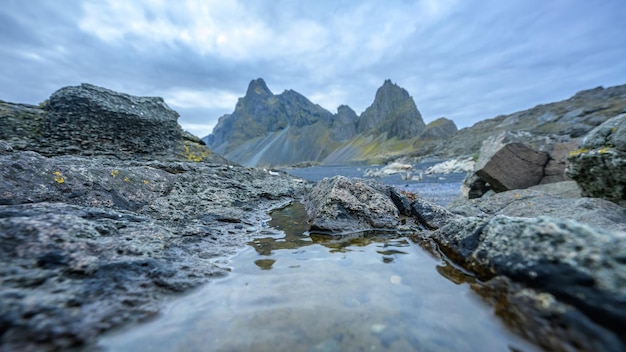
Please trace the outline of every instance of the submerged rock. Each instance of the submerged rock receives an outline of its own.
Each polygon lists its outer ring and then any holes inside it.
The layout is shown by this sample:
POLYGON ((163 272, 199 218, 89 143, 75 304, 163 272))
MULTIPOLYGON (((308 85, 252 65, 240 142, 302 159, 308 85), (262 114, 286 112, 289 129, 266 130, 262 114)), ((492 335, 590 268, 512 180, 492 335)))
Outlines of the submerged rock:
POLYGON ((353 232, 377 229, 395 229, 399 224, 399 212, 389 196, 380 190, 381 186, 377 186, 363 180, 351 179, 341 176, 336 176, 332 178, 327 178, 317 183, 305 198, 304 203, 308 213, 311 230, 333 232, 353 232))

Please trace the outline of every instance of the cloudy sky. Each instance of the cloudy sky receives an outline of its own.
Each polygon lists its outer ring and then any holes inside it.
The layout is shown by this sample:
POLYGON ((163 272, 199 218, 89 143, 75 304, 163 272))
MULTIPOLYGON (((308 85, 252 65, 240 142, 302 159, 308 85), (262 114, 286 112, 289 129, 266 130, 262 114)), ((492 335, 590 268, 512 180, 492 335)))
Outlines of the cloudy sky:
POLYGON ((372 102, 377 88, 388 78, 409 91, 427 123, 442 116, 453 119, 459 127, 467 127, 480 120, 567 98, 579 90, 626 83, 626 0, 620 0, 397 0, 376 1, 326 0, 299 1, 289 0, 62 0, 3 0, 0 9, 0 100, 35 104, 44 100, 60 87, 86 82, 135 95, 162 96, 170 106, 181 114, 180 123, 187 130, 199 136, 208 135, 219 116, 233 111, 238 98, 243 96, 250 80, 262 77, 275 94, 292 88, 333 113, 339 104, 348 104, 359 114, 372 102))

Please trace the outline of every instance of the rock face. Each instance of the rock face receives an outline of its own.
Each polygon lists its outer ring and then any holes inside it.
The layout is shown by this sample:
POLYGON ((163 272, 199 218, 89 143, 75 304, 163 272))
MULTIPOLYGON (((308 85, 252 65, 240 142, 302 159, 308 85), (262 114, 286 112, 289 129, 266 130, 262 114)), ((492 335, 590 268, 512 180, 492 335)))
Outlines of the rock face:
POLYGON ((454 135, 459 131, 456 125, 453 121, 446 118, 442 117, 431 122, 426 125, 420 136, 420 140, 433 140, 438 141, 450 137, 454 135))
POLYGON ((205 283, 228 272, 227 259, 254 236, 272 230, 262 226, 269 220, 268 211, 300 197, 309 185, 282 173, 274 173, 232 165, 180 132, 175 120, 176 115, 159 104, 159 99, 139 99, 91 86, 83 86, 60 90, 50 102, 55 106, 52 115, 37 107, 2 102, 0 124, 10 130, 0 129, 1 138, 15 131, 8 141, 0 140, 0 310, 0 351, 47 351, 83 349, 101 333, 124 323, 136 322, 158 313, 166 297, 205 283), (101 129, 112 121, 127 127, 120 135, 134 138, 129 142, 114 139, 95 146, 101 129), (162 132, 164 141, 142 141, 142 130, 150 137, 162 132), (45 134, 49 136, 47 141, 37 138, 45 134), (108 116, 111 121, 102 121, 101 116, 108 116), (112 155, 117 145, 120 149, 112 155))
MULTIPOLYGON (((341 105, 335 115, 312 103, 302 95, 290 89, 275 96, 268 88, 264 81, 260 78, 250 83, 245 97, 240 99, 233 113, 221 117, 212 134, 206 137, 207 144, 216 152, 222 154, 228 159, 248 166, 289 165, 306 162, 341 163, 369 160, 385 150, 395 150, 404 148, 406 152, 410 151, 414 139, 418 138, 425 127, 421 116, 408 92, 388 80, 378 89, 374 103, 359 117, 349 106, 341 105), (386 146, 389 140, 396 144, 386 146)), ((433 126, 432 133, 448 133, 451 125, 442 121, 439 127, 433 126)))
POLYGON ((626 207, 626 114, 621 114, 607 121, 588 134, 580 143, 580 149, 571 152, 568 159, 570 163, 566 174, 576 181, 583 191, 583 195, 607 199, 626 207))
POLYGON ((371 184, 363 180, 352 180, 342 176, 336 176, 332 178, 327 178, 317 183, 306 197, 304 202, 309 216, 309 220, 312 231, 332 232, 357 232, 378 229, 395 229, 399 224, 399 215, 398 210, 388 195, 382 192, 371 184))
POLYGON ((361 114, 357 127, 357 132, 361 133, 378 135, 386 133, 388 138, 408 139, 413 137, 417 137, 424 129, 425 125, 419 112, 413 100, 410 96, 407 91, 401 88, 389 80, 385 80, 383 86, 378 89, 373 103, 361 114))
POLYGON ((168 107, 161 97, 137 97, 86 84, 75 87, 61 88, 50 97, 47 107, 47 113, 44 118, 44 136, 55 141, 62 141, 78 147, 76 153, 82 149, 113 152, 152 153, 164 152, 174 147, 175 142, 182 138, 183 132, 177 122, 179 114, 168 107), (83 133, 76 133, 76 126, 81 126, 83 133))
MULTIPOLYGON (((418 149, 414 152, 414 156, 430 156, 435 155, 446 158, 457 157, 463 155, 471 155, 479 151, 484 140, 506 131, 527 132, 535 136, 550 137, 564 143, 568 141, 563 139, 579 139, 601 123, 621 113, 626 113, 626 85, 604 88, 600 87, 579 92, 570 98, 565 100, 552 103, 539 105, 532 108, 511 114, 483 120, 470 127, 461 129, 454 136, 450 136, 445 142, 435 141, 417 145, 418 149)), ((539 150, 537 146, 529 145, 532 149, 539 150)))
POLYGON ((452 220, 434 235, 445 253, 468 269, 478 274, 481 279, 488 279, 498 275, 504 275, 514 280, 551 294, 558 299, 579 309, 597 324, 617 333, 621 332, 626 320, 626 279, 623 275, 626 269, 623 259, 626 254, 626 232, 612 232, 571 221, 548 217, 528 218, 518 218, 499 215, 485 221, 477 218, 468 218, 452 220))
POLYGON ((80 86, 63 88, 56 92, 44 103, 38 106, 0 102, 0 139, 7 141, 14 149, 34 151, 48 156, 69 154, 80 155, 114 155, 121 159, 153 158, 197 161, 207 159, 224 162, 225 160, 211 152, 200 139, 184 131, 177 123, 178 113, 170 109, 161 98, 133 96, 86 84, 80 86))
POLYGON ((275 96, 260 77, 250 83, 245 97, 240 98, 233 113, 221 117, 212 134, 206 138, 208 144, 215 152, 223 155, 228 159, 247 166, 287 165, 308 161, 320 161, 339 143, 331 138, 331 130, 336 127, 337 137, 343 138, 350 133, 349 125, 349 112, 342 110, 341 120, 335 122, 332 114, 318 105, 314 104, 300 94, 291 89, 275 96))

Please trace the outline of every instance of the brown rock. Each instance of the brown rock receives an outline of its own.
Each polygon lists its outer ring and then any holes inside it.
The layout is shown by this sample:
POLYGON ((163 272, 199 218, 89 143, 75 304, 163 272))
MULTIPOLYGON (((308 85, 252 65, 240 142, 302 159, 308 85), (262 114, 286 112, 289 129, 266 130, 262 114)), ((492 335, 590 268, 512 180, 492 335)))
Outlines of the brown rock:
POLYGON ((529 148, 525 144, 516 142, 507 144, 494 153, 492 157, 479 169, 475 173, 481 178, 489 183, 496 192, 500 192, 508 190, 526 188, 540 183, 544 175, 544 167, 548 160, 548 154, 545 152, 539 152, 529 148))
POLYGON ((577 148, 578 141, 574 140, 568 142, 556 144, 550 154, 549 160, 544 170, 544 176, 540 183, 545 184, 570 180, 570 178, 565 175, 565 170, 569 163, 567 158, 570 151, 576 150, 577 148))

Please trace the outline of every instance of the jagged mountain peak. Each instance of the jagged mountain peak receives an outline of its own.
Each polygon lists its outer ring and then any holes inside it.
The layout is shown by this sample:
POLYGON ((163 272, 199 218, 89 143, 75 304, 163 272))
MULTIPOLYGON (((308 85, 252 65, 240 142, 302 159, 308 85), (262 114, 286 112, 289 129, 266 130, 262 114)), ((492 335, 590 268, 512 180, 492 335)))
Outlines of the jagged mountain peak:
POLYGON ((249 85, 246 93, 246 97, 259 96, 265 97, 272 96, 273 96, 273 94, 269 88, 267 86, 265 82, 262 78, 258 78, 256 79, 251 81, 249 85))
POLYGON ((425 126, 420 113, 417 108, 412 98, 406 90, 400 87, 388 78, 378 90, 377 90, 374 101, 361 115, 357 128, 357 132, 362 133, 381 134, 386 133, 389 138, 393 138, 406 139, 418 136, 423 130, 425 126))

